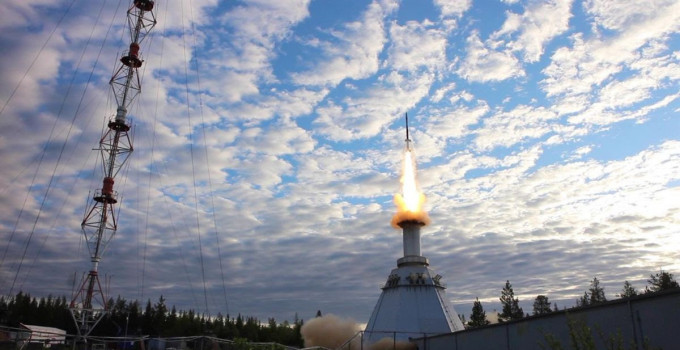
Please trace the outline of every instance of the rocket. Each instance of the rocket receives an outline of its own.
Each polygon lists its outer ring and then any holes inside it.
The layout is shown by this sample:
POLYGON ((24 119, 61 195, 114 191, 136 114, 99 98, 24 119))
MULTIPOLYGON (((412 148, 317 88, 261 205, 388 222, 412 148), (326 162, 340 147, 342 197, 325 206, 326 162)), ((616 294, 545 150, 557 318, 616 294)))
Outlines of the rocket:
POLYGON ((411 141, 409 135, 408 119, 408 115, 409 114, 405 113, 405 121, 406 137, 405 142, 407 151, 411 151, 412 150, 411 141))

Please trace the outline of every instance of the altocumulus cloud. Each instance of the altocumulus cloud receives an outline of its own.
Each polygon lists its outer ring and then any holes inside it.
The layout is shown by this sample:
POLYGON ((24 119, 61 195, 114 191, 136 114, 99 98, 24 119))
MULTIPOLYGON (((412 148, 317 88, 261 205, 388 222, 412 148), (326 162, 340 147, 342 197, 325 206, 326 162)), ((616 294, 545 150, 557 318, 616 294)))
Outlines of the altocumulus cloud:
MULTIPOLYGON (((158 2, 155 35, 143 44, 143 91, 130 113, 135 129, 135 152, 115 185, 122 195, 119 229, 101 264, 101 273, 111 277, 110 295, 143 300, 164 297, 179 308, 284 319, 311 318, 318 310, 365 323, 379 294, 379 287, 401 253, 401 237, 388 224, 395 210, 392 198, 398 187, 405 111, 409 113, 420 182, 433 223, 423 230, 423 251, 450 287, 448 296, 461 313, 468 313, 476 296, 492 310, 505 280, 510 280, 521 300, 529 306, 536 294, 546 294, 561 306, 571 305, 596 275, 612 298, 626 280, 641 289, 649 273, 662 269, 679 272, 680 188, 680 151, 678 27, 680 10, 677 0, 642 3, 602 1, 432 1, 429 7, 415 1, 259 1, 243 3, 207 1, 158 2)), ((17 0, 0 3, 0 45, 4 53, 0 74, 0 239, 2 293, 20 289, 35 295, 70 295, 75 278, 89 266, 79 227, 91 191, 102 185, 95 148, 105 119, 115 113, 106 86, 117 55, 126 48, 122 19, 125 6, 85 1, 71 8, 56 0, 43 0, 40 6, 17 0)))

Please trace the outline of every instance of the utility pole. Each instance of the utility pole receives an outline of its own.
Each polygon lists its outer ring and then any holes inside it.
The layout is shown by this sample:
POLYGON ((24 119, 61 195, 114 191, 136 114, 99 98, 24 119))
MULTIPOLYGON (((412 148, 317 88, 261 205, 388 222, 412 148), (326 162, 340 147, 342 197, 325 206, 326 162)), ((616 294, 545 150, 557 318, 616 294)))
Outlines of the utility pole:
POLYGON ((101 189, 96 189, 81 225, 91 259, 90 271, 84 276, 79 288, 75 293, 70 303, 69 309, 77 329, 77 341, 87 343, 87 338, 95 327, 108 312, 105 294, 99 279, 98 266, 109 243, 116 234, 118 220, 116 206, 118 202, 118 192, 114 190, 115 179, 133 150, 132 139, 129 133, 131 127, 127 119, 128 109, 135 98, 141 91, 141 83, 138 71, 144 61, 139 57, 140 44, 147 36, 157 22, 153 12, 154 0, 133 0, 127 12, 127 25, 130 37, 129 51, 121 55, 119 68, 114 73, 109 83, 117 105, 115 117, 109 120, 96 150, 100 151, 104 177, 101 189))

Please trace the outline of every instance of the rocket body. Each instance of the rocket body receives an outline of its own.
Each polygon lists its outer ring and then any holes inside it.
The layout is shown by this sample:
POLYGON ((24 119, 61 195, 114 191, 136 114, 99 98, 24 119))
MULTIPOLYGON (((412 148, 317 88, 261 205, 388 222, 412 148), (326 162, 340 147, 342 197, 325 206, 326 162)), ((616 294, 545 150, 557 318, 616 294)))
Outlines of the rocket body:
POLYGON ((407 152, 408 151, 412 151, 412 146, 409 134, 408 119, 408 115, 406 112, 405 117, 405 122, 406 136, 405 143, 407 152))

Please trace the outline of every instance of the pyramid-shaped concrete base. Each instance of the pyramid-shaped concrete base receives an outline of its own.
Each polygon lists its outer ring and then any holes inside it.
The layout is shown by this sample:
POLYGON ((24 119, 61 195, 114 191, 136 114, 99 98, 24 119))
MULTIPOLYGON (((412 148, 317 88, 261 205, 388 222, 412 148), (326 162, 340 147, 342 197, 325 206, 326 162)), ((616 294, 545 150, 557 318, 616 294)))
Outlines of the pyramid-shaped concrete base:
POLYGON ((389 276, 365 330, 364 344, 369 345, 374 343, 383 338, 394 339, 398 341, 405 341, 409 338, 421 337, 463 330, 464 327, 455 310, 449 304, 445 296, 445 287, 441 281, 441 276, 435 274, 428 266, 427 259, 421 256, 407 256, 398 260, 398 268, 394 269, 389 276))

